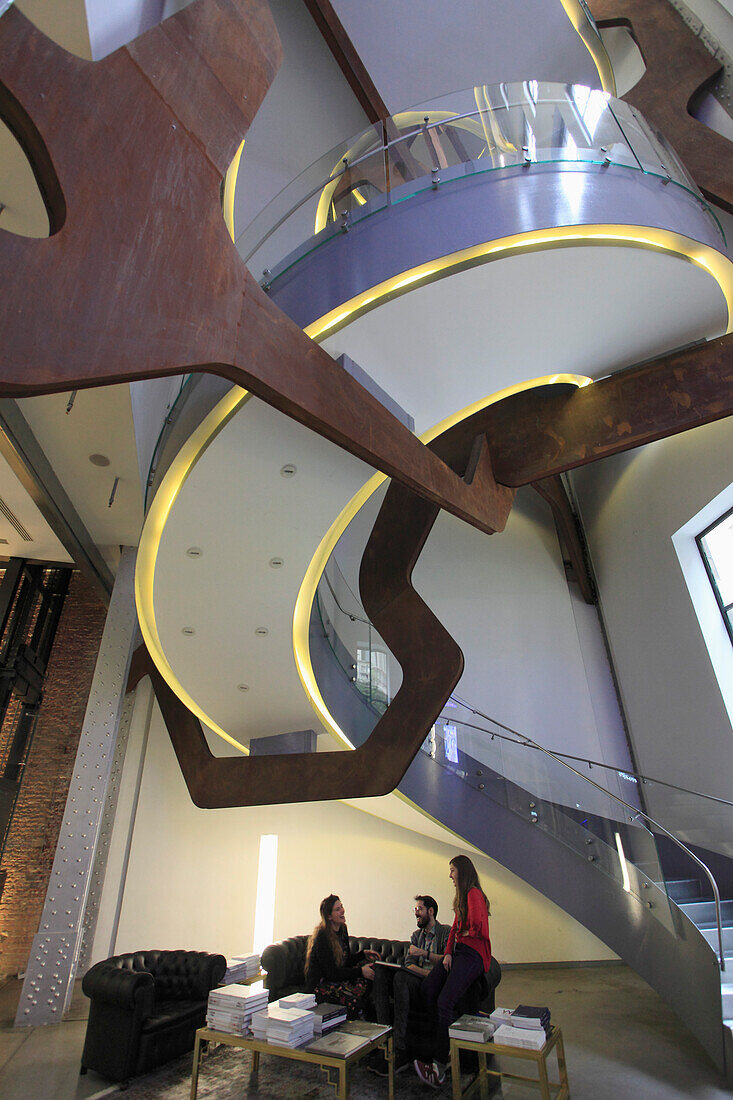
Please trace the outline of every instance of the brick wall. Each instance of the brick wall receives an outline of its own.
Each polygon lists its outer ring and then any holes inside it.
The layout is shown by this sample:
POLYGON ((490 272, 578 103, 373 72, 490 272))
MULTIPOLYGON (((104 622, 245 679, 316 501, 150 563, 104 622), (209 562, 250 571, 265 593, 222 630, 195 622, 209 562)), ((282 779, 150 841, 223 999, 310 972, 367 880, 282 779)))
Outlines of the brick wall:
POLYGON ((78 571, 72 576, 53 647, 44 684, 43 699, 1 866, 7 877, 0 904, 0 980, 25 970, 33 938, 37 931, 53 861, 106 614, 106 610, 88 583, 78 571))

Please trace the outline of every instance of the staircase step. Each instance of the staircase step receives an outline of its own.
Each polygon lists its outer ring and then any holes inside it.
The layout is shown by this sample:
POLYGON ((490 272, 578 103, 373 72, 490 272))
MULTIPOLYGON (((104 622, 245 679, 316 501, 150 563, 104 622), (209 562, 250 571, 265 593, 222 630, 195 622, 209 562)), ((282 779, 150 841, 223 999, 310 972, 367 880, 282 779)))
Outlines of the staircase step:
MULTIPOLYGON (((700 881, 696 879, 667 880, 666 886, 670 899, 678 903, 682 902, 702 900, 701 887, 700 881)), ((658 883, 660 889, 664 890, 664 884, 658 883)))
POLYGON ((733 1018, 733 983, 727 982, 721 982, 721 989, 722 1013, 724 1019, 733 1018))
MULTIPOLYGON (((717 926, 706 928, 700 928, 701 933, 712 948, 717 954, 719 946, 717 926)), ((723 945, 723 950, 726 956, 726 966, 728 965, 727 958, 728 952, 733 952, 733 926, 724 926, 722 929, 723 945)))
MULTIPOLYGON (((701 900, 678 903, 683 912, 688 916, 691 921, 699 927, 715 925, 716 921, 715 903, 711 900, 701 900)), ((733 924, 733 900, 721 901, 721 917, 724 924, 733 924)))

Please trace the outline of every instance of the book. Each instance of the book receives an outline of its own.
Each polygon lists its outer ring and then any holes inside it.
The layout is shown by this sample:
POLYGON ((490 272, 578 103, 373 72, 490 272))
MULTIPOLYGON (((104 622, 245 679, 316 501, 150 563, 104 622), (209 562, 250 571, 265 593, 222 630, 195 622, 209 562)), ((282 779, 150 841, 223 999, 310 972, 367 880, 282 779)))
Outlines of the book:
POLYGON ((380 966, 396 970, 400 970, 404 968, 403 963, 395 963, 389 962, 382 960, 374 960, 370 965, 376 966, 380 966))
POLYGON ((548 1030, 550 1023, 550 1009, 545 1006, 537 1006, 519 1005, 512 1013, 509 1022, 514 1026, 529 1028, 548 1030))
POLYGON ((289 1008, 310 1009, 315 1006, 315 994, 299 992, 279 999, 279 1005, 284 1008, 289 1008))
POLYGON ((494 1026, 488 1016, 479 1016, 464 1014, 449 1027, 449 1037, 476 1042, 486 1042, 493 1036, 494 1026))
POLYGON ((350 1034, 340 1028, 330 1032, 308 1046, 306 1050, 312 1053, 345 1058, 368 1045, 371 1040, 370 1037, 357 1034, 350 1034))
POLYGON ((253 991, 247 986, 236 983, 214 989, 209 993, 208 1002, 210 1007, 225 1008, 228 1010, 236 1008, 254 1008, 267 1003, 267 991, 253 991))
POLYGON ((367 1041, 371 1041, 387 1033, 390 1029, 389 1025, 383 1025, 366 1021, 358 1020, 353 1021, 347 1021, 341 1028, 341 1033, 364 1037, 367 1041))
POLYGON ((515 1046, 519 1048, 541 1050, 547 1041, 547 1037, 543 1029, 522 1028, 509 1024, 502 1024, 495 1032, 493 1038, 497 1045, 515 1046))
POLYGON ((346 1021, 346 1007, 325 1002, 315 1006, 312 1011, 314 1018, 314 1034, 318 1036, 329 1031, 333 1028, 346 1021))
POLYGON ((490 1020, 494 1025, 496 1029, 503 1024, 510 1023, 513 1010, 502 1007, 496 1007, 489 1017, 490 1020))

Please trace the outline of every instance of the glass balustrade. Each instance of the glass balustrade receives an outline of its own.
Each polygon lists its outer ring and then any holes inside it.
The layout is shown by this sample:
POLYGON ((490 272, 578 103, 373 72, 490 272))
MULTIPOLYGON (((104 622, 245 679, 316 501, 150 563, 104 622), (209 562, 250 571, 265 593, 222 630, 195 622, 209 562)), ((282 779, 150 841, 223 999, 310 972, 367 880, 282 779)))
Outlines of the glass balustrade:
POLYGON ((347 678, 374 711, 375 722, 386 709, 401 683, 401 669, 385 643, 368 618, 333 556, 327 565, 316 592, 316 607, 319 625, 335 657, 347 678))
POLYGON ((461 182, 488 173, 531 171, 534 166, 553 165, 562 171, 577 171, 590 164, 602 169, 614 166, 658 177, 689 192, 713 220, 725 246, 723 229, 670 146, 636 109, 604 92, 579 85, 565 85, 529 80, 524 82, 480 86, 439 98, 386 119, 325 154, 279 193, 237 238, 238 249, 255 274, 270 286, 299 260, 378 211, 430 189, 460 186, 461 182))

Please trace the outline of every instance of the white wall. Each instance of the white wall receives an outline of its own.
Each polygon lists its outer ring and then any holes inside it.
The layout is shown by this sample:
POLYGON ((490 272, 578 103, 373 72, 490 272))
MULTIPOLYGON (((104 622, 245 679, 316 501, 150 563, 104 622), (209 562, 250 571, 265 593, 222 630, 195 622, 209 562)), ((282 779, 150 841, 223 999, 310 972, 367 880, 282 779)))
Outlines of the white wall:
MULTIPOLYGON (((107 957, 124 864, 125 845, 141 751, 145 757, 115 945, 117 951, 155 947, 207 949, 232 954, 252 949, 259 840, 262 833, 278 833, 279 849, 274 938, 309 932, 316 922, 321 898, 334 890, 343 898, 351 932, 406 939, 413 926, 413 895, 428 891, 438 899, 442 919, 450 919, 451 892, 447 862, 461 847, 429 839, 336 802, 212 811, 198 810, 190 801, 161 717, 154 706, 147 745, 144 736, 150 689, 146 681, 138 691, 121 797, 103 893, 93 961, 107 957)), ((500 962, 588 960, 615 957, 603 944, 541 895, 487 857, 474 857, 492 906, 492 944, 500 962)))
POLYGON ((732 798, 733 734, 673 544, 672 535, 733 480, 733 420, 726 419, 576 471, 572 477, 589 540, 623 700, 640 769, 649 775, 724 798, 732 798))

